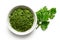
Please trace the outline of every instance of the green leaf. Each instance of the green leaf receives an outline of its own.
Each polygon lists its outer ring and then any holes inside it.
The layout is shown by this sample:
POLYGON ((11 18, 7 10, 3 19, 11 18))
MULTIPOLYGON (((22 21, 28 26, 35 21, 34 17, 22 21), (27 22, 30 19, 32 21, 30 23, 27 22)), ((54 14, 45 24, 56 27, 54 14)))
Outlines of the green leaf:
POLYGON ((48 11, 47 11, 43 13, 42 16, 42 20, 40 21, 47 21, 49 17, 48 11))
POLYGON ((38 12, 36 12, 36 13, 38 20, 39 22, 40 20, 41 14, 38 12))
POLYGON ((36 12, 38 20, 39 21, 47 21, 49 17, 49 13, 46 6, 43 7, 43 8, 36 12))
POLYGON ((49 18, 52 19, 54 18, 56 12, 56 8, 51 8, 49 11, 49 18))
POLYGON ((46 30, 49 23, 50 22, 45 21, 43 23, 42 21, 41 28, 42 30, 46 30))

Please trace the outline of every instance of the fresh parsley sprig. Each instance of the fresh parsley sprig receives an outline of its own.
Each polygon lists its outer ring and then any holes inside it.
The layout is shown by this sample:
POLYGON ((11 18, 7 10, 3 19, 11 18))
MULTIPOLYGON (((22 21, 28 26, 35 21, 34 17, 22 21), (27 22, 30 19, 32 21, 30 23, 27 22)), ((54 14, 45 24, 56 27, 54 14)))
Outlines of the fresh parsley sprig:
POLYGON ((47 20, 52 19, 55 17, 56 12, 56 8, 51 8, 49 11, 48 9, 45 5, 43 8, 36 12, 36 14, 38 19, 37 23, 39 27, 40 25, 42 30, 46 30, 48 26, 49 22, 49 21, 47 20))

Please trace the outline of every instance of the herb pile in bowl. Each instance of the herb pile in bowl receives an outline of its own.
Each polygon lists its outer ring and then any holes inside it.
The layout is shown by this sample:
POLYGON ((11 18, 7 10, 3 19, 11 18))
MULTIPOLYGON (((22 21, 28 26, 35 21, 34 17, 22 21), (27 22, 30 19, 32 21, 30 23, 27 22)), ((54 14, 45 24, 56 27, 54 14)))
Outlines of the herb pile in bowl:
POLYGON ((28 30, 32 27, 34 21, 34 17, 33 13, 30 8, 29 8, 25 6, 18 6, 14 8, 13 8, 10 13, 9 16, 9 21, 13 29, 14 29, 19 32, 24 32, 28 30))

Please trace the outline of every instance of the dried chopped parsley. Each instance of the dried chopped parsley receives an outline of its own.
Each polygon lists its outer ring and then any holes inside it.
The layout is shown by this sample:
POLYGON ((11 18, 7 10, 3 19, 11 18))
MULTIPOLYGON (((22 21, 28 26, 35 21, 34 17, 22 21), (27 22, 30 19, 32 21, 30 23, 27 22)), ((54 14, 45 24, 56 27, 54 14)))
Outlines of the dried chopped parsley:
POLYGON ((12 27, 14 29, 19 32, 24 32, 28 30, 32 27, 34 20, 33 13, 29 8, 24 6, 25 7, 17 7, 11 10, 11 12, 9 16, 9 20, 12 27))

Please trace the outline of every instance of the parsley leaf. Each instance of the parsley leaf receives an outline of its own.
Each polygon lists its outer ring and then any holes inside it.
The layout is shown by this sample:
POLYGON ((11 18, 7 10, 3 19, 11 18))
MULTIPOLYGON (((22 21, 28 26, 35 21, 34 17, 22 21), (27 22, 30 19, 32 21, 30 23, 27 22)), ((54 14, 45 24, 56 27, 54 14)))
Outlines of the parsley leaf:
POLYGON ((45 21, 41 23, 41 28, 42 30, 46 30, 49 23, 50 22, 45 21))
POLYGON ((51 8, 49 11, 49 13, 50 17, 48 18, 53 19, 54 17, 56 12, 56 8, 51 8))

